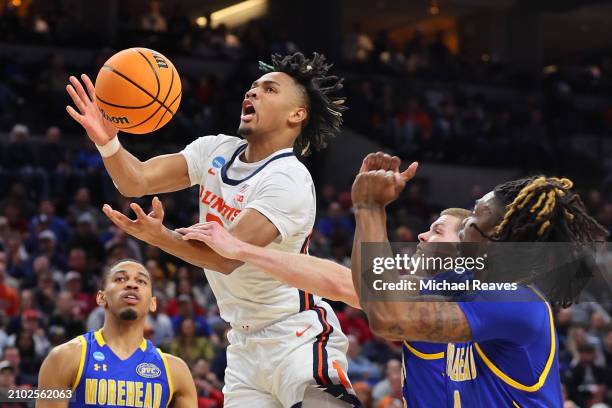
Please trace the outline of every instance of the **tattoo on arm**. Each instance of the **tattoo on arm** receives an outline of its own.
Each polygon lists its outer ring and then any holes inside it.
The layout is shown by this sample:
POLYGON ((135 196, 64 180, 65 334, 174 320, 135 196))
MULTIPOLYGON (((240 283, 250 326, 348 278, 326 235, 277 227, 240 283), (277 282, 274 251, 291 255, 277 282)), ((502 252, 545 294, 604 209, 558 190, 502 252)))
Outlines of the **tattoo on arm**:
POLYGON ((416 301, 409 304, 404 316, 391 324, 386 331, 393 337, 400 339, 437 342, 462 342, 471 340, 471 331, 466 318, 462 311, 456 303, 450 302, 420 302, 416 301))

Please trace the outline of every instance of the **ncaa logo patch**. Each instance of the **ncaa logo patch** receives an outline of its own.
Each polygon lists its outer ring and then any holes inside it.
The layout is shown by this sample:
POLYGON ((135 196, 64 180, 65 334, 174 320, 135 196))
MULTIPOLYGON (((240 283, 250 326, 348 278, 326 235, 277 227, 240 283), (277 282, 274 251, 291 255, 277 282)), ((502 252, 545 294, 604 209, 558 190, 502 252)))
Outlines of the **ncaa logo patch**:
POLYGON ((97 351, 93 353, 93 358, 98 361, 103 361, 105 360, 105 356, 102 352, 98 351, 97 351))
POLYGON ((149 363, 141 363, 136 367, 136 371, 139 376, 146 378, 156 378, 160 376, 161 372, 160 368, 153 364, 149 363))
POLYGON ((217 156, 212 160, 212 164, 214 168, 221 168, 226 162, 226 160, 221 156, 217 156))

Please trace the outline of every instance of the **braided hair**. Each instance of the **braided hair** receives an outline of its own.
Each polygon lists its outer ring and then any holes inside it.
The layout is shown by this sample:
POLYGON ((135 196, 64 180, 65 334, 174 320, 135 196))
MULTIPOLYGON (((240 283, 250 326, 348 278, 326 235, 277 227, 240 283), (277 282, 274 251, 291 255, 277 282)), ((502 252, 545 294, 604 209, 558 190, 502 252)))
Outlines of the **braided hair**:
POLYGON ((296 141, 296 148, 305 156, 310 154, 313 148, 318 151, 326 147, 329 139, 340 133, 342 122, 342 112, 346 110, 345 98, 336 94, 343 88, 343 78, 327 74, 333 64, 328 64, 324 55, 313 52, 312 58, 308 59, 301 53, 297 52, 291 55, 283 56, 274 53, 271 58, 271 65, 260 62, 260 69, 266 72, 282 72, 292 77, 301 88, 303 93, 308 115, 300 134, 296 141))
POLYGON ((566 307, 573 303, 582 290, 593 276, 597 268, 592 254, 594 242, 600 240, 608 235, 607 230, 588 214, 580 197, 571 190, 573 182, 566 178, 536 176, 508 182, 498 185, 494 190, 495 197, 501 201, 505 208, 502 220, 496 227, 490 239, 505 242, 567 242, 568 246, 563 246, 563 251, 543 249, 542 257, 538 257, 537 247, 531 252, 534 256, 534 268, 528 272, 528 280, 536 284, 552 302, 566 307))
POLYGON ((607 236, 608 231, 593 218, 587 214, 585 207, 579 195, 571 191, 573 184, 571 180, 564 178, 537 176, 508 182, 498 185, 494 190, 495 197, 501 201, 505 207, 505 211, 502 221, 496 228, 491 238, 496 241, 529 242, 593 242, 602 236, 607 236))

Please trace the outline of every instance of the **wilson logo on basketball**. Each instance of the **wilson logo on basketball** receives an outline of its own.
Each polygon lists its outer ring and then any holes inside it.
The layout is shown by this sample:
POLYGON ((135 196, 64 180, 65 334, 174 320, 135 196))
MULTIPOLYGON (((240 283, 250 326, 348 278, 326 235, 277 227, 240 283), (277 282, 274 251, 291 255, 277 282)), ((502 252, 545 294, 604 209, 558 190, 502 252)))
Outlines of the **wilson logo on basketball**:
POLYGON ((168 65, 166 61, 161 55, 154 53, 152 54, 157 64, 158 68, 168 68, 168 65))
POLYGON ((156 378, 160 376, 161 372, 160 368, 153 364, 149 363, 141 363, 136 367, 136 371, 139 376, 146 378, 156 378))
POLYGON ((115 123, 128 124, 130 123, 127 117, 121 117, 111 116, 106 113, 102 108, 99 108, 101 113, 104 118, 105 119, 111 122, 115 123))

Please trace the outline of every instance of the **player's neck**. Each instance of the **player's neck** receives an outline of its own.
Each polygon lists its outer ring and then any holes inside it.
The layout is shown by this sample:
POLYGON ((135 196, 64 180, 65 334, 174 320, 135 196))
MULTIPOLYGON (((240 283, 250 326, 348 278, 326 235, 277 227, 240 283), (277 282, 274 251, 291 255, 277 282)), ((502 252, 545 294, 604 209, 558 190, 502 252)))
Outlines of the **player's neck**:
POLYGON ((106 320, 102 330, 102 335, 105 341, 115 354, 122 358, 128 358, 141 344, 143 339, 144 329, 144 319, 137 321, 132 321, 128 322, 118 321, 110 316, 106 316, 106 320))
POLYGON ((260 161, 268 157, 276 152, 284 149, 293 147, 293 141, 288 141, 284 138, 275 138, 261 137, 254 140, 249 140, 249 142, 246 149, 239 159, 247 163, 252 163, 260 161))

